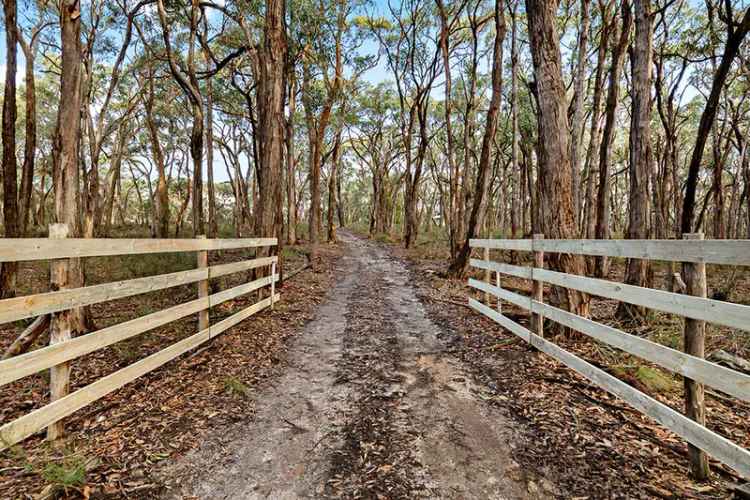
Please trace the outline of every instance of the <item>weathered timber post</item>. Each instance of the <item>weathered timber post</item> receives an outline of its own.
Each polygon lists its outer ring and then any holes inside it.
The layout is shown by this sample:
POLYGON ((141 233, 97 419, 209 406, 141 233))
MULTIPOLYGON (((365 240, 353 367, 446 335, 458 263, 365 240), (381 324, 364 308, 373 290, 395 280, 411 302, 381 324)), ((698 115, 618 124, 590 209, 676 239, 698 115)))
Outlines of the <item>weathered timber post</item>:
MULTIPOLYGON (((496 286, 499 290, 501 287, 501 282, 500 273, 498 270, 496 273, 496 286)), ((500 313, 502 312, 502 304, 501 299, 498 295, 497 300, 497 312, 500 313)))
MULTIPOLYGON (((534 268, 544 269, 544 252, 537 249, 537 242, 544 239, 544 234, 533 234, 532 247, 534 263, 534 268)), ((532 268, 532 300, 539 302, 543 302, 543 282, 534 278, 534 273, 532 268)), ((542 338, 544 336, 543 327, 543 318, 541 314, 533 312, 531 325, 532 327, 532 331, 542 338)))
MULTIPOLYGON (((199 332, 209 328, 209 306, 205 309, 199 311, 199 332)), ((208 268, 208 250, 202 250, 197 252, 197 268, 208 268)), ((198 282, 198 298, 208 297, 209 293, 209 280, 207 276, 207 279, 198 282)), ((197 239, 206 239, 206 235, 199 235, 197 239)))
MULTIPOLYGON (((704 385, 686 377, 684 381, 685 397, 685 415, 704 426, 706 418, 705 414, 704 385)), ((701 358, 705 357, 705 341, 706 327, 705 322, 688 318, 684 319, 684 350, 686 354, 701 358)), ((686 263, 682 265, 686 294, 706 298, 707 290, 706 267, 705 263, 686 263)), ((706 453, 689 443, 688 449, 691 465, 691 473, 698 480, 706 479, 709 475, 709 465, 706 453)), ((684 240, 703 240, 705 236, 701 233, 683 234, 684 240)))
POLYGON ((274 307, 275 299, 275 284, 276 266, 276 262, 274 261, 271 265, 271 282, 270 286, 271 304, 271 309, 275 308, 274 307))
MULTIPOLYGON (((490 251, 489 247, 484 247, 483 252, 484 259, 486 266, 487 264, 487 269, 485 269, 485 282, 489 285, 491 285, 491 271, 489 270, 490 256, 490 251)), ((491 305, 490 294, 489 292, 485 292, 485 304, 489 306, 491 305)))
MULTIPOLYGON (((50 379, 49 386, 51 403, 68 395, 70 390, 70 374, 71 366, 69 361, 50 368, 50 379)), ((51 313, 50 330, 50 345, 67 341, 71 339, 71 319, 72 309, 51 313)), ((52 292, 69 288, 69 258, 50 260, 50 288, 52 292)), ((49 425, 47 429, 47 440, 54 441, 64 437, 64 423, 62 419, 49 425)), ((49 239, 66 239, 69 234, 69 226, 65 224, 50 224, 49 229, 49 239)))

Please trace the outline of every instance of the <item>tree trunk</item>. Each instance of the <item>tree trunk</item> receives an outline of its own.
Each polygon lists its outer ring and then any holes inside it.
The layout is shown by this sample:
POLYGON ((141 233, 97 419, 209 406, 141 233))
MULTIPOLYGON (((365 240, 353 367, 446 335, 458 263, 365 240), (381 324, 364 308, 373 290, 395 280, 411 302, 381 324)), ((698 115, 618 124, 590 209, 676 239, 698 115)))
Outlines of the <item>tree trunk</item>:
POLYGON ((419 141, 417 149, 417 153, 412 164, 414 168, 413 171, 409 168, 405 177, 405 197, 404 201, 405 211, 405 219, 404 246, 408 249, 417 241, 419 230, 419 219, 417 211, 419 196, 419 189, 424 161, 428 145, 427 122, 427 118, 429 98, 429 94, 425 92, 415 98, 416 103, 412 109, 416 111, 417 120, 419 129, 419 141))
MULTIPOLYGON (((114 201, 117 194, 117 189, 120 179, 120 175, 121 163, 127 137, 127 128, 124 121, 122 121, 118 130, 118 134, 117 143, 111 163, 110 171, 108 172, 106 193, 103 212, 104 216, 104 225, 102 235, 105 237, 109 237, 111 229, 114 201)), ((162 237, 166 238, 169 235, 165 233, 162 237)))
MULTIPOLYGON (((5 29, 6 33, 6 61, 2 124, 3 198, 3 206, 4 238, 15 238, 20 236, 19 232, 17 178, 16 137, 15 130, 17 114, 16 103, 17 39, 17 27, 16 23, 17 7, 15 0, 4 0, 5 29)), ((16 290, 16 281, 18 266, 18 262, 5 262, 0 265, 0 298, 6 298, 15 296, 16 290)))
POLYGON ((296 79, 293 69, 289 72, 289 83, 288 102, 289 114, 286 126, 286 177, 287 199, 287 244, 292 245, 296 244, 296 226, 297 222, 296 215, 295 163, 294 132, 294 115, 296 111, 296 79))
MULTIPOLYGON (((283 221, 282 212, 283 194, 282 183, 285 118, 284 113, 287 42, 284 24, 286 5, 285 0, 266 0, 266 10, 263 45, 260 55, 260 78, 258 92, 258 112, 261 150, 259 169, 259 205, 256 209, 256 234, 261 237, 277 237, 279 250, 283 242, 282 235, 283 221)), ((279 262, 280 272, 284 265, 279 262)), ((277 252, 280 258, 282 252, 277 252)))
POLYGON ((582 235, 586 238, 594 238, 595 234, 597 216, 594 195, 595 178, 599 170, 594 165, 598 166, 599 141, 601 140, 601 113, 602 83, 604 72, 607 49, 609 42, 611 27, 609 16, 609 3, 600 3, 600 12, 602 25, 597 56, 597 64, 594 81, 594 90, 591 114, 590 137, 586 160, 586 168, 587 174, 584 222, 585 230, 582 235))
POLYGON ((203 192, 202 169, 203 145, 203 135, 204 119, 203 115, 202 102, 193 104, 192 109, 193 118, 190 142, 190 149, 193 166, 192 212, 193 222, 193 238, 206 233, 205 230, 203 208, 203 192))
MULTIPOLYGON (((526 10, 528 14, 530 41, 539 105, 538 121, 539 133, 539 174, 540 202, 543 206, 542 228, 546 238, 567 239, 577 237, 576 224, 572 198, 572 169, 569 144, 570 140, 566 110, 565 94, 561 70, 560 44, 555 24, 557 7, 557 1, 526 0, 526 10)), ((582 257, 566 254, 555 254, 550 259, 551 267, 567 273, 585 275, 585 264, 582 257)), ((585 317, 589 314, 590 299, 587 295, 570 289, 558 291, 569 311, 585 317)))
POLYGON ((146 96, 143 100, 145 112, 145 119, 150 140, 153 157, 157 170, 157 184, 155 204, 156 212, 156 236, 159 238, 168 238, 169 212, 169 208, 168 189, 166 175, 165 162, 157 127, 153 115, 154 93, 152 68, 149 67, 148 76, 147 91, 146 96))
POLYGON ((328 201, 327 224, 327 240, 330 242, 336 242, 335 217, 337 210, 337 194, 336 190, 340 157, 340 146, 342 130, 338 130, 334 144, 334 147, 331 158, 331 168, 328 183, 328 201))
POLYGON ((452 125, 452 83, 449 54, 449 25, 446 11, 442 0, 436 0, 441 20, 440 37, 441 55, 442 53, 445 84, 445 94, 444 105, 445 111, 446 155, 449 168, 449 199, 447 216, 449 228, 450 259, 455 259, 458 253, 461 236, 458 232, 459 228, 458 221, 458 173, 455 158, 452 125))
POLYGON ((480 223, 484 217, 487 203, 487 193, 491 170, 491 152, 493 140, 497 129, 497 116, 502 95, 502 66, 503 50, 502 46, 506 31, 504 16, 503 2, 497 1, 495 5, 495 26, 496 32, 493 50, 492 81, 492 94, 488 109, 477 175, 474 199, 467 229, 467 234, 459 255, 450 265, 448 274, 453 277, 463 277, 466 273, 471 251, 470 240, 477 235, 480 223))
MULTIPOLYGON (((597 218, 595 235, 597 239, 608 239, 610 235, 609 219, 610 215, 609 199, 610 171, 609 172, 612 145, 614 136, 616 112, 619 98, 619 89, 620 75, 624 57, 628 44, 632 21, 630 5, 629 0, 623 0, 621 12, 622 16, 619 38, 616 45, 613 49, 608 91, 605 110, 605 123, 602 140, 600 144, 599 165, 599 179, 597 201, 597 218)), ((602 278, 608 274, 608 259, 604 257, 596 257, 595 275, 602 278)))
POLYGON ((573 201, 577 224, 580 216, 581 186, 580 150, 584 118, 583 113, 583 105, 585 98, 585 89, 584 84, 588 46, 589 14, 590 0, 581 0, 581 16, 578 47, 577 48, 577 64, 575 82, 575 100, 574 115, 572 125, 572 134, 571 147, 573 183, 573 201))
POLYGON ((20 190, 19 209, 20 233, 21 237, 27 235, 29 221, 32 205, 33 180, 35 167, 35 157, 37 145, 37 116, 36 109, 35 76, 34 72, 36 51, 36 37, 42 28, 35 28, 28 44, 20 35, 18 39, 26 58, 25 67, 25 134, 24 157, 20 190))
MULTIPOLYGON (((628 212, 629 222, 626 237, 630 239, 647 239, 650 234, 650 220, 649 175, 652 169, 652 156, 650 140, 651 104, 651 76, 653 25, 653 17, 650 0, 634 0, 635 18, 635 42, 632 57, 632 106, 630 136, 630 158, 629 165, 630 183, 628 212)), ((629 259, 625 276, 625 283, 643 287, 648 284, 648 260, 629 259)), ((621 319, 642 318, 646 313, 646 308, 634 306, 621 302, 618 308, 618 315, 621 319)))
POLYGON ((172 47, 170 30, 164 5, 164 0, 157 0, 157 8, 170 71, 174 79, 182 89, 190 104, 192 113, 192 127, 190 141, 190 150, 193 166, 192 210, 193 214, 193 237, 205 234, 203 210, 203 192, 202 169, 204 121, 203 106, 203 101, 198 80, 196 76, 194 56, 195 44, 200 16, 198 12, 199 8, 198 2, 193 0, 190 12, 190 28, 186 62, 184 71, 178 63, 172 47))
MULTIPOLYGON (((59 104, 55 137, 53 145, 53 173, 55 197, 55 216, 57 222, 68 225, 68 237, 81 237, 79 177, 79 150, 81 115, 81 95, 80 6, 78 0, 64 0, 60 6, 61 60, 60 95, 65 97, 59 104)), ((81 259, 70 259, 68 282, 71 288, 83 286, 84 282, 83 264, 81 259)), ((85 311, 81 308, 74 310, 71 319, 72 337, 84 333, 87 328, 85 311)))
POLYGON ((213 137, 213 88, 211 79, 209 78, 206 83, 206 123, 205 127, 206 145, 207 195, 208 193, 208 238, 218 238, 218 226, 216 210, 216 206, 215 189, 213 171, 213 146, 214 142, 213 137))
POLYGON ((522 214, 519 214, 519 208, 525 205, 521 192, 524 191, 523 186, 523 177, 519 163, 519 144, 518 99, 518 69, 517 16, 518 0, 513 5, 511 16, 512 28, 511 51, 511 120, 512 140, 511 149, 511 174, 514 179, 514 190, 511 210, 513 223, 512 226, 512 238, 518 238, 518 221, 521 225, 521 235, 525 230, 525 218, 521 215, 525 214, 525 208, 521 209, 522 214))

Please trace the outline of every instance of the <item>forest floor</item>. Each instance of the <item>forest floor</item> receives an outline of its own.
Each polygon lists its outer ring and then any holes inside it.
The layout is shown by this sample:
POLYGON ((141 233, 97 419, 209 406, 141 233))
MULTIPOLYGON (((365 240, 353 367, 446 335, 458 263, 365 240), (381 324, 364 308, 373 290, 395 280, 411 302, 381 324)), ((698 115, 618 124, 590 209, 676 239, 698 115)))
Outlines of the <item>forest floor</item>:
MULTIPOLYGON (((716 462, 711 481, 699 483, 688 479, 686 446, 682 440, 466 307, 466 281, 444 279, 445 256, 424 246, 410 252, 340 231, 340 245, 323 245, 318 273, 307 271, 284 285, 281 303, 228 331, 204 350, 188 354, 86 408, 67 421, 72 437, 63 451, 45 446, 38 435, 13 452, 0 455, 0 498, 32 498, 41 493, 94 498, 612 498, 727 498, 737 478, 716 462)), ((618 355, 589 340, 555 338, 557 342, 630 383, 675 408, 681 407, 680 382, 653 367, 618 355)), ((195 331, 195 318, 146 336, 139 343, 90 355, 74 368, 74 386, 79 387, 195 331)), ((746 447, 750 445, 750 406, 710 392, 707 400, 709 427, 746 447)), ((43 404, 46 384, 41 375, 7 385, 0 392, 0 421, 6 421, 43 404)), ((194 295, 194 287, 170 295, 160 294, 94 311, 98 322, 119 321, 194 295)), ((711 332, 709 346, 746 354, 742 338, 720 330, 711 332)), ((668 319, 655 317, 656 328, 641 333, 667 342, 679 328, 668 319)), ((595 317, 611 315, 612 303, 595 303, 595 317)), ((301 264, 302 254, 291 249, 289 269, 301 264)), ((521 311, 508 307, 503 312, 526 325, 521 311)), ((529 284, 508 280, 503 286, 523 291, 529 284)), ((40 270, 28 269, 28 282, 34 283, 40 270)))

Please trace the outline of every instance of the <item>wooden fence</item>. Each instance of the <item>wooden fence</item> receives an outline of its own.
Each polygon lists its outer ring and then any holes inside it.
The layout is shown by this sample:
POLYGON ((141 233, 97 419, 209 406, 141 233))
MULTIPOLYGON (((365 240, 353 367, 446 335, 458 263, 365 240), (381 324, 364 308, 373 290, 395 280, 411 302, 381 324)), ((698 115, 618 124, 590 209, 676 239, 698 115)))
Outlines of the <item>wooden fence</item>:
POLYGON ((706 428, 703 383, 744 401, 750 401, 750 376, 703 359, 705 321, 750 332, 750 306, 706 298, 706 264, 750 265, 750 240, 703 240, 701 235, 686 235, 686 240, 545 240, 542 235, 535 235, 534 239, 514 240, 473 239, 471 247, 483 249, 483 259, 471 259, 471 265, 485 271, 485 281, 469 279, 469 286, 485 293, 485 304, 469 297, 469 306, 490 318, 541 351, 551 356, 670 430, 688 442, 692 474, 704 478, 708 473, 707 453, 735 470, 746 479, 750 479, 750 451, 706 428), (545 318, 683 376, 686 390, 686 410, 683 414, 647 395, 544 338, 542 327, 545 318), (544 303, 541 289, 545 283, 685 317, 685 353, 544 303), (683 263, 683 276, 689 295, 647 288, 544 269, 544 253, 557 253, 679 262, 683 263), (511 265, 490 260, 490 249, 534 252, 534 267, 511 265), (500 275, 508 275, 533 281, 532 296, 524 296, 502 288, 500 275), (502 315, 501 301, 506 301, 531 312, 530 330, 502 315), (490 296, 497 298, 497 310, 490 307, 490 296), (495 284, 491 283, 491 273, 495 273, 495 284))
POLYGON ((46 369, 50 369, 50 404, 0 426, 0 451, 46 428, 48 438, 55 439, 63 435, 63 418, 218 335, 280 299, 275 290, 277 256, 273 256, 212 266, 208 266, 208 252, 215 250, 268 247, 277 245, 277 239, 67 239, 67 225, 57 224, 50 226, 50 239, 0 239, 0 262, 50 260, 50 292, 0 300, 0 324, 50 314, 50 345, 0 361, 0 386, 46 369), (185 317, 198 313, 198 332, 69 394, 70 362, 74 359, 185 317), (197 268, 184 271, 77 288, 68 288, 64 280, 71 259, 85 257, 169 253, 173 252, 197 252, 197 268), (71 339, 70 309, 169 288, 197 282, 198 295, 197 299, 71 339), (271 290, 268 297, 212 325, 209 321, 209 308, 268 286, 271 290), (209 295, 209 279, 269 266, 271 275, 209 295))

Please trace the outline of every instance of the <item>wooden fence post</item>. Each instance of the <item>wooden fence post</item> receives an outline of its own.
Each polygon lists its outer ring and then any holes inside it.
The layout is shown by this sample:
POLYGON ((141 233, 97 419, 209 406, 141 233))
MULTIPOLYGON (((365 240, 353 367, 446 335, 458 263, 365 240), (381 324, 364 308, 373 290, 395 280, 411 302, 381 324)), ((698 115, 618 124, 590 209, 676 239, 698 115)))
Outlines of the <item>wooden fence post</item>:
MULTIPOLYGON (((209 308, 199 311, 199 331, 202 331, 208 328, 210 323, 209 316, 209 308)), ((197 251, 197 268, 208 268, 208 250, 197 251)), ((209 279, 198 281, 198 297, 201 298, 208 297, 209 293, 209 279)), ((206 235, 199 235, 197 239, 206 239, 206 235)))
MULTIPOLYGON (((684 381, 685 399, 685 412, 687 416, 705 427, 705 414, 704 385, 686 377, 684 381)), ((705 341, 706 327, 705 322, 693 319, 685 318, 684 323, 684 349, 686 354, 701 358, 705 357, 705 341)), ((707 290, 706 267, 705 263, 694 263, 683 263, 683 276, 686 288, 686 294, 706 298, 707 290)), ((706 479, 709 475, 709 467, 707 455, 700 449, 688 443, 688 448, 691 465, 691 473, 698 480, 706 479)), ((685 240, 703 240, 705 236, 701 233, 683 234, 685 240)))
MULTIPOLYGON (((483 252, 484 250, 484 261, 488 266, 490 262, 490 251, 489 247, 484 247, 483 252)), ((491 285, 491 272, 489 269, 485 269, 485 282, 489 285, 491 285)), ((491 305, 490 298, 490 293, 485 291, 485 304, 489 306, 491 305)))
MULTIPOLYGON (((70 390, 70 361, 51 367, 49 384, 50 394, 50 401, 53 402, 68 395, 70 390)), ((71 310, 65 310, 51 314, 50 329, 50 345, 67 341, 71 339, 71 310)), ((55 291, 69 288, 69 258, 50 260, 50 290, 55 291)), ((47 437, 51 442, 64 437, 64 423, 62 419, 49 425, 47 429, 47 437)), ((49 239, 66 239, 69 234, 69 226, 65 224, 50 224, 49 229, 49 239)))
POLYGON ((276 266, 276 262, 272 262, 271 267, 271 283, 270 287, 271 297, 271 309, 275 308, 274 307, 275 299, 275 284, 276 266))
MULTIPOLYGON (((543 234, 533 234, 532 246, 534 263, 534 268, 544 268, 544 252, 536 248, 536 242, 545 239, 543 234)), ((532 299, 538 302, 543 302, 543 282, 534 278, 533 269, 532 272, 532 299)), ((543 318, 541 314, 537 313, 533 313, 531 323, 532 331, 542 338, 544 336, 543 327, 543 318)))
MULTIPOLYGON (((496 286, 498 289, 501 288, 501 276, 500 272, 496 272, 495 274, 496 278, 496 286)), ((497 302, 497 311, 498 313, 502 313, 502 302, 499 296, 496 298, 497 302)))

